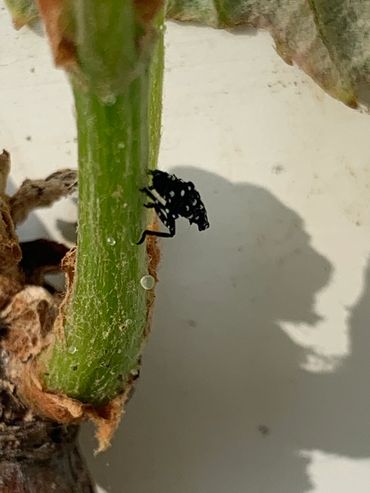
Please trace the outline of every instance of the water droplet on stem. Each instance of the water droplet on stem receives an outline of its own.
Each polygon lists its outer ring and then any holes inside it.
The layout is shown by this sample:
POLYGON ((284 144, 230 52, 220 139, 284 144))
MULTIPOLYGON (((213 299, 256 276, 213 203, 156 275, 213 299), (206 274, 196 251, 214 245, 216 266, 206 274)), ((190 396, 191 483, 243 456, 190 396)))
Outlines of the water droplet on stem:
POLYGON ((140 279, 140 283, 142 287, 146 290, 150 290, 154 288, 155 284, 155 280, 153 276, 149 275, 145 275, 140 279))

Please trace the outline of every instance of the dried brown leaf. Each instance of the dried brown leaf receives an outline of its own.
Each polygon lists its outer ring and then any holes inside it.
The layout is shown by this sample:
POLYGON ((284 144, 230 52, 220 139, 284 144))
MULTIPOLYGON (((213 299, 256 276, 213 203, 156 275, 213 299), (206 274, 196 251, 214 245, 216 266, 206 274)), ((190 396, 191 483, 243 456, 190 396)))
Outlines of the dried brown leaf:
POLYGON ((15 225, 24 221, 32 210, 42 207, 48 207, 61 198, 69 195, 76 190, 77 180, 77 170, 63 169, 53 173, 45 179, 35 180, 25 180, 17 191, 9 200, 12 219, 15 225))

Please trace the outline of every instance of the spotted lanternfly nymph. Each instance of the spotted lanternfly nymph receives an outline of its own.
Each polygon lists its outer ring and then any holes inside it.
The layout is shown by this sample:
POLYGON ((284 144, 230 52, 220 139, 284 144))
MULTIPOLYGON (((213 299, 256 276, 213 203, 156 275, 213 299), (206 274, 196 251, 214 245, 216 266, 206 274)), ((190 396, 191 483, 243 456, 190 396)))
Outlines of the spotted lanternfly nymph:
POLYGON ((152 185, 139 190, 147 195, 151 202, 145 204, 145 207, 154 209, 162 223, 168 228, 168 232, 145 230, 137 244, 143 243, 146 236, 149 235, 161 237, 174 237, 176 230, 175 221, 180 217, 187 218, 190 224, 196 223, 199 231, 206 230, 209 226, 206 210, 199 194, 195 188, 193 182, 186 182, 172 174, 157 170, 149 171, 152 178, 152 185))

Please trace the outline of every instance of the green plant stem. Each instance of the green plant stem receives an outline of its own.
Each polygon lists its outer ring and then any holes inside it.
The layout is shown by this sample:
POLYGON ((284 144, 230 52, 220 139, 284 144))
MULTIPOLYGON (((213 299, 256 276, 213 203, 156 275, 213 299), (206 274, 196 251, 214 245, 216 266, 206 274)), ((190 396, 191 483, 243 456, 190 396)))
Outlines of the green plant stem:
MULTIPOLYGON (((104 40, 98 38, 105 35, 98 25, 96 38, 89 32, 87 44, 80 51, 83 55, 81 66, 91 66, 91 56, 103 57, 104 95, 97 95, 96 86, 87 90, 76 81, 73 88, 76 106, 79 150, 79 217, 77 262, 71 303, 66 308, 65 340, 58 339, 46 364, 45 380, 49 390, 57 391, 86 402, 97 404, 105 403, 121 391, 129 375, 137 366, 146 324, 147 294, 139 282, 147 272, 147 258, 145 246, 136 244, 146 224, 147 217, 143 203, 144 199, 139 190, 147 181, 146 171, 151 159, 156 159, 158 153, 163 65, 163 36, 159 32, 156 47, 138 76, 128 83, 121 94, 115 95, 116 82, 124 76, 114 59, 105 64, 104 40), (108 79, 111 68, 113 77, 108 79), (113 85, 108 88, 110 79, 113 85)), ((116 39, 109 42, 124 41, 118 37, 127 35, 116 28, 116 39)), ((123 66, 129 57, 132 67, 132 54, 124 59, 123 66)), ((156 20, 158 25, 162 22, 162 16, 156 20)), ((100 66, 95 63, 92 73, 100 66)), ((134 49, 134 43, 126 45, 134 49)))

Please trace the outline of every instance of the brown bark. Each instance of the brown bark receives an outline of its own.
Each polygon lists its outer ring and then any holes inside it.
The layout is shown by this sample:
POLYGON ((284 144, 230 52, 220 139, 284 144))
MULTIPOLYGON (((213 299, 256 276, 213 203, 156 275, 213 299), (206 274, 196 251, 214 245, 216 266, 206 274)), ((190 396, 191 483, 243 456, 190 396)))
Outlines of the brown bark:
POLYGON ((3 429, 0 433, 0 493, 93 493, 94 490, 78 448, 77 442, 78 426, 68 426, 46 421, 37 420, 30 423, 24 422, 12 425, 1 425, 3 429))
MULTIPOLYGON (((61 424, 37 416, 18 396, 17 387, 7 375, 8 371, 9 353, 3 348, 0 353, 0 493, 93 493, 94 490, 85 465, 79 452, 77 440, 79 426, 61 424)), ((7 339, 9 335, 9 328, 2 322, 0 333, 1 339, 7 339)))

